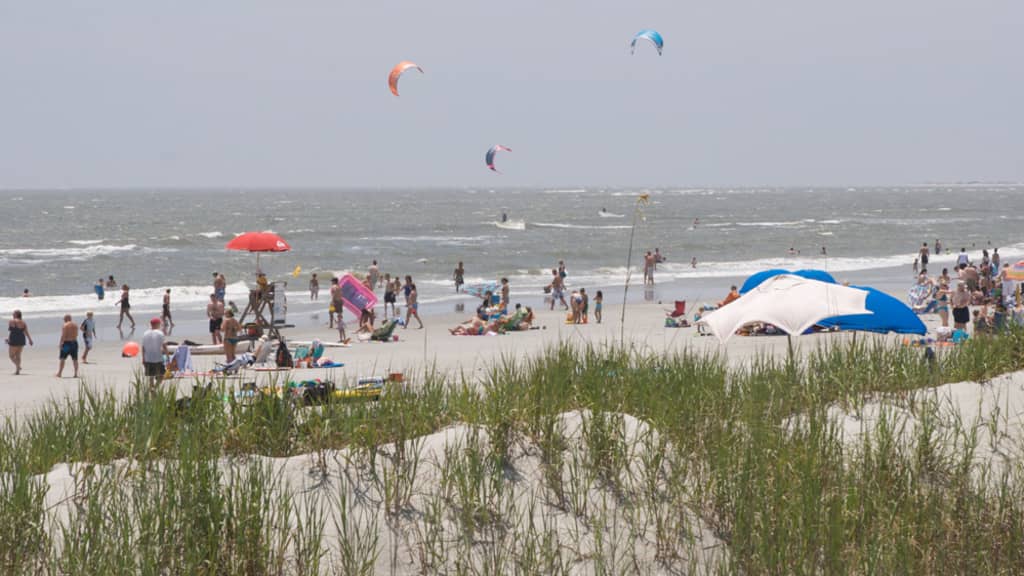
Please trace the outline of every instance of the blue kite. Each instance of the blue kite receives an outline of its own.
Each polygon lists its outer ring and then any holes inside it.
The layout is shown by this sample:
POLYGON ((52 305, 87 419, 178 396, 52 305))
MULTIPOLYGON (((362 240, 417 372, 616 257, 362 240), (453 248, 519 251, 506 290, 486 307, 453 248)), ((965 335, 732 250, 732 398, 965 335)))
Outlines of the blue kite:
POLYGON ((662 36, 657 31, 650 29, 644 29, 637 33, 633 38, 631 42, 631 54, 635 53, 637 42, 642 39, 651 42, 657 50, 659 57, 662 53, 664 42, 662 36))

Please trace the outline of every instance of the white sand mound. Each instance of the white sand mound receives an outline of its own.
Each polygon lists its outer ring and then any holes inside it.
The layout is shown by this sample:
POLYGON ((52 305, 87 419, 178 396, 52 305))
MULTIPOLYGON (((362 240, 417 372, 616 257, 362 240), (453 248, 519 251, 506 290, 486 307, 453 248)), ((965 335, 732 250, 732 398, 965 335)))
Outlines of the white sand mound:
MULTIPOLYGON (((572 411, 551 418, 548 438, 533 438, 521 433, 513 434, 504 463, 495 457, 494 440, 484 426, 453 425, 432 434, 370 449, 330 450, 286 458, 221 459, 224 480, 254 460, 270 464, 294 500, 297 515, 314 502, 326 512, 323 543, 328 552, 323 572, 344 566, 346 556, 373 556, 368 550, 377 549, 374 572, 396 574, 449 573, 466 564, 490 573, 550 573, 558 565, 574 574, 601 571, 649 573, 714 569, 726 553, 725 547, 690 509, 685 485, 670 489, 666 480, 667 464, 652 457, 659 442, 658 433, 629 414, 572 411)), ((90 465, 59 465, 44 476, 50 488, 47 500, 52 522, 64 520, 73 512, 77 484, 90 465)), ((122 461, 105 466, 126 475, 130 466, 122 461)))
MULTIPOLYGON (((889 396, 867 402, 858 409, 846 409, 838 405, 830 406, 827 412, 829 420, 835 423, 843 444, 854 451, 868 441, 874 441, 881 433, 892 434, 905 449, 924 439, 946 450, 959 452, 969 443, 974 443, 973 463, 978 465, 974 473, 988 472, 988 478, 997 479, 1003 470, 1024 455, 1024 370, 996 377, 986 382, 959 382, 918 390, 899 397, 889 396)), ((806 425, 806 417, 795 417, 785 424, 791 428, 806 425)))

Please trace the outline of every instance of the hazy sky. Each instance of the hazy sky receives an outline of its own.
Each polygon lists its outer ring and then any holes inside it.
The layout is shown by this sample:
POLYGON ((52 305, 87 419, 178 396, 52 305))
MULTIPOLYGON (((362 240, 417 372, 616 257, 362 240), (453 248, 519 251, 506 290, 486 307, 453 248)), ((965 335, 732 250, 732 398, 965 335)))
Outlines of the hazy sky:
POLYGON ((961 180, 1024 180, 1024 2, 985 0, 527 0, 389 1, 173 0, 0 0, 0 187, 205 186, 476 186, 858 184, 961 180), (404 58, 418 62, 427 74, 407 73, 399 99, 387 92, 389 68, 404 58), (634 32, 650 26, 666 38, 663 57, 646 44, 632 57, 627 46, 634 32), (496 142, 514 149, 498 158, 502 176, 486 171, 483 153, 496 142))

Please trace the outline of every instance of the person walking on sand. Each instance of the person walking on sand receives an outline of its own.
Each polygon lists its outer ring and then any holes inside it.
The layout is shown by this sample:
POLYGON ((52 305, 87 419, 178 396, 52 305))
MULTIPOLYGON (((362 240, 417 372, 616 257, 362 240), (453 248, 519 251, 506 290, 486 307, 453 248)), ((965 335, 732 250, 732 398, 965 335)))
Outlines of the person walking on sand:
POLYGON ((409 286, 410 290, 407 299, 408 304, 407 309, 405 324, 403 328, 408 328, 410 317, 414 316, 417 320, 420 329, 425 328, 418 313, 418 295, 415 284, 410 283, 409 286))
POLYGON ((319 287, 319 283, 317 273, 312 273, 309 283, 310 301, 318 300, 319 287))
POLYGON ((456 292, 459 293, 464 283, 464 276, 465 272, 462 261, 459 261, 458 264, 453 273, 453 278, 456 292))
POLYGON ((224 349, 227 363, 231 363, 235 359, 239 333, 241 332, 241 328, 240 324, 232 312, 229 310, 225 312, 224 320, 222 324, 224 349))
POLYGON ((557 269, 552 269, 552 280, 549 286, 551 294, 551 305, 550 310, 553 310, 556 301, 560 301, 564 308, 568 311, 569 307, 564 297, 564 291, 565 287, 563 278, 557 269))
POLYGON ((9 323, 9 334, 6 340, 9 347, 9 356, 12 362, 15 366, 15 375, 21 374, 21 359, 23 349, 27 342, 30 346, 34 344, 26 323, 23 319, 21 310, 14 310, 12 314, 12 319, 9 323))
POLYGON ((164 330, 168 335, 174 326, 170 309, 170 299, 171 289, 167 288, 163 297, 161 319, 163 323, 164 330))
POLYGON ((595 319, 598 324, 602 323, 603 296, 603 292, 600 290, 598 290, 595 295, 594 302, 594 309, 595 319))
POLYGON ((78 371, 79 367, 78 358, 78 337, 79 329, 78 325, 73 322, 71 314, 65 314, 63 318, 63 324, 59 344, 59 365, 56 377, 61 379, 67 357, 71 357, 73 364, 74 372, 73 377, 78 379, 78 371))
POLYGON ((87 358, 93 346, 93 342, 96 337, 96 330, 93 311, 88 311, 85 318, 80 325, 82 339, 83 341, 84 352, 82 356, 82 363, 87 364, 87 358))
POLYGON ((406 306, 409 307, 410 305, 410 296, 412 289, 413 284, 411 275, 405 275, 405 282, 402 289, 404 296, 406 306))
MULTIPOLYGON (((142 339, 142 357, 145 376, 151 389, 154 389, 165 373, 164 357, 168 354, 164 333, 160 330, 161 320, 153 317, 150 322, 151 329, 145 332, 142 339)), ((215 299, 215 295, 210 296, 215 299)))
POLYGON ((122 290, 120 298, 117 304, 120 308, 119 316, 119 320, 117 325, 117 329, 120 330, 122 326, 123 320, 126 317, 131 321, 131 329, 135 330, 135 322, 130 312, 129 287, 127 284, 122 285, 122 290))
POLYGON ((218 300, 216 294, 210 294, 210 301, 207 306, 206 311, 209 321, 209 329, 212 341, 214 345, 223 343, 221 332, 223 322, 223 318, 225 311, 223 303, 218 300))

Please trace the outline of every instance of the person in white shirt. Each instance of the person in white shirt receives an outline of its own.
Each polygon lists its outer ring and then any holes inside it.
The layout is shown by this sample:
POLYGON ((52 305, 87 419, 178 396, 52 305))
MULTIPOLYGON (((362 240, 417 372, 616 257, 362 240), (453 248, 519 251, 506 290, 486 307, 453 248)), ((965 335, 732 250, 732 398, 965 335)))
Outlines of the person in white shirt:
POLYGON ((969 261, 968 255, 967 254, 965 248, 962 248, 960 252, 957 257, 957 267, 962 268, 966 267, 969 261))
POLYGON ((153 318, 150 322, 152 328, 144 333, 142 341, 142 357, 145 374, 151 388, 155 388, 156 384, 161 380, 165 372, 164 357, 168 352, 165 341, 165 334, 159 329, 162 323, 160 318, 153 318))

